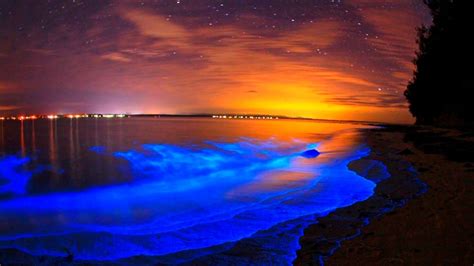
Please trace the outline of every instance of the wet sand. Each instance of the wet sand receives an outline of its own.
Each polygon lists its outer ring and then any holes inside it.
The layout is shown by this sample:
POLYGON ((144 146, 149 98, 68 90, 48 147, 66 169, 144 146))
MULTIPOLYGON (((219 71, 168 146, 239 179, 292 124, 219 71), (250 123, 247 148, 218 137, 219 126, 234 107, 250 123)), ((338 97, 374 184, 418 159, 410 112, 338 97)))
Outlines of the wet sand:
MULTIPOLYGON (((300 241, 302 247, 295 265, 318 265, 322 263, 326 265, 472 265, 474 261, 474 228, 474 141, 473 134, 452 130, 417 127, 389 127, 389 128, 367 131, 367 143, 372 149, 372 154, 366 159, 382 161, 393 176, 379 183, 374 196, 365 201, 346 208, 339 209, 327 216, 319 219, 317 224, 308 227, 300 241), (409 164, 413 165, 415 175, 410 174, 409 164), (426 192, 421 186, 417 188, 417 184, 426 184, 426 192)), ((352 170, 357 171, 357 165, 351 165, 352 170)))

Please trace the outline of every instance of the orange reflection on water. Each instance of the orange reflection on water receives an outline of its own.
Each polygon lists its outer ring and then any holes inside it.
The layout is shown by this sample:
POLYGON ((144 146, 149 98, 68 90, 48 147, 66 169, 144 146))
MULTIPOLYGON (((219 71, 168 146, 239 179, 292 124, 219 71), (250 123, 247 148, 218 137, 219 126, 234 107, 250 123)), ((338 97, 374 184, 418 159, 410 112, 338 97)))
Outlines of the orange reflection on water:
POLYGON ((57 177, 57 171, 59 168, 57 158, 57 120, 55 119, 50 119, 49 128, 49 150, 50 162, 53 170, 52 173, 53 177, 57 177))
POLYGON ((239 187, 229 192, 227 195, 228 198, 237 199, 240 201, 252 201, 256 200, 250 195, 255 195, 263 193, 269 193, 275 191, 279 191, 283 189, 289 189, 301 187, 306 185, 310 181, 314 179, 317 174, 315 173, 310 173, 291 171, 283 170, 279 171, 277 170, 265 173, 261 175, 253 182, 239 187))
POLYGON ((0 120, 0 148, 1 146, 3 150, 5 144, 4 143, 4 121, 2 120, 0 120))
POLYGON ((36 140, 35 125, 35 121, 33 120, 31 120, 31 145, 33 154, 37 153, 36 152, 36 140))
MULTIPOLYGON (((342 129, 348 125, 336 124, 314 123, 317 125, 311 125, 311 123, 306 123, 307 126, 316 126, 322 134, 318 136, 308 137, 305 141, 310 141, 319 142, 316 149, 321 153, 316 158, 305 158, 301 156, 295 157, 292 162, 291 170, 274 170, 263 173, 252 182, 239 187, 233 190, 227 194, 228 197, 240 200, 254 200, 248 195, 253 195, 281 190, 282 188, 291 189, 305 186, 312 182, 318 182, 318 178, 321 168, 331 166, 347 160, 347 156, 362 146, 362 135, 360 129, 342 129), (332 131, 333 135, 325 138, 325 134, 332 131), (246 195, 248 198, 242 198, 241 195, 246 195)), ((315 187, 315 190, 322 189, 323 183, 315 187)))
POLYGON ((22 118, 20 121, 21 125, 20 126, 20 139, 21 153, 22 157, 25 157, 26 155, 25 143, 24 130, 24 121, 22 118))

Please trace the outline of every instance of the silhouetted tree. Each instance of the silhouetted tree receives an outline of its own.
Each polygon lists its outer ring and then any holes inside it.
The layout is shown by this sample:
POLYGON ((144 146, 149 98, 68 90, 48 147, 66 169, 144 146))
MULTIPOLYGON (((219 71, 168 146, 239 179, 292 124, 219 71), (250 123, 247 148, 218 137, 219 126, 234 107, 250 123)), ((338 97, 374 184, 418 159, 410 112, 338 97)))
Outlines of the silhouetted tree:
POLYGON ((418 41, 419 49, 414 60, 416 67, 413 79, 409 82, 405 95, 410 105, 410 111, 416 118, 416 124, 429 124, 445 126, 462 125, 474 125, 474 103, 471 97, 474 92, 474 73, 472 73, 474 61, 474 33, 472 20, 474 15, 472 7, 474 0, 424 0, 425 4, 430 8, 433 19, 430 27, 422 26, 418 29, 418 41))

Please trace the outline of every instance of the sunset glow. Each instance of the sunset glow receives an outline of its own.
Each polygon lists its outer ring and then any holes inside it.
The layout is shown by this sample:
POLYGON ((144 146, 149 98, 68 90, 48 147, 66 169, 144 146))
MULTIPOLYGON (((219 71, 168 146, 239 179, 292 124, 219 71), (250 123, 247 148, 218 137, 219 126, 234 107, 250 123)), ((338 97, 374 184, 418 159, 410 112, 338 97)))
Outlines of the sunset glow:
POLYGON ((362 0, 305 2, 288 6, 280 2, 270 1, 227 2, 223 1, 76 1, 33 2, 29 5, 20 5, 13 1, 1 1, 0 6, 0 115, 95 113, 168 113, 172 114, 215 113, 268 114, 333 119, 411 122, 412 118, 407 111, 403 91, 413 71, 412 60, 416 46, 415 39, 415 27, 428 22, 427 13, 422 4, 412 0, 394 1, 362 0))

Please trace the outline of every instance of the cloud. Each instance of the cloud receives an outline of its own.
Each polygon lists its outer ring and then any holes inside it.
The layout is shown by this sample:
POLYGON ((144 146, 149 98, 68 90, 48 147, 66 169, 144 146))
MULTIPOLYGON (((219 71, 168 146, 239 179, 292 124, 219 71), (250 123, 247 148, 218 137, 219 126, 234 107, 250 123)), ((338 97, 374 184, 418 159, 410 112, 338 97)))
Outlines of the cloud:
POLYGON ((9 111, 16 110, 21 108, 21 106, 5 105, 0 105, 0 111, 9 111))
POLYGON ((142 35, 157 39, 156 44, 160 44, 162 47, 165 46, 172 48, 180 48, 188 42, 188 38, 191 36, 185 28, 171 22, 169 18, 157 15, 147 11, 131 9, 121 11, 121 16, 134 24, 142 35))
POLYGON ((411 0, 389 1, 351 0, 347 3, 357 8, 360 16, 364 22, 368 24, 373 28, 373 32, 367 36, 368 45, 374 50, 374 54, 380 55, 373 57, 374 64, 380 66, 385 66, 383 70, 390 73, 392 78, 388 78, 384 80, 385 85, 389 84, 393 87, 398 88, 402 91, 411 77, 414 66, 411 62, 417 48, 416 41, 416 27, 421 25, 430 23, 430 18, 427 9, 422 6, 418 6, 411 0), (424 8, 423 13, 419 10, 424 8))
POLYGON ((4 81, 0 80, 0 95, 3 94, 9 93, 13 93, 19 89, 19 87, 16 83, 8 81, 4 81))
POLYGON ((121 53, 115 52, 111 52, 113 53, 108 53, 101 56, 104 59, 119 62, 130 62, 131 60, 123 54, 121 53))
POLYGON ((303 10, 297 6, 297 12, 282 5, 283 16, 277 17, 268 9, 239 11, 239 4, 227 3, 235 9, 230 16, 223 16, 217 21, 210 12, 216 12, 203 2, 189 2, 176 6, 160 2, 147 3, 143 5, 125 1, 115 5, 100 5, 87 12, 82 24, 71 23, 66 19, 61 23, 50 23, 47 34, 33 26, 30 39, 16 41, 17 45, 6 55, 8 59, 0 63, 1 69, 8 69, 8 73, 0 73, 0 80, 8 80, 19 88, 11 90, 7 100, 3 97, 2 105, 34 106, 33 110, 61 111, 76 110, 105 112, 117 109, 121 112, 207 112, 219 110, 231 110, 237 112, 264 112, 339 119, 346 116, 345 112, 358 108, 361 119, 374 113, 382 114, 384 108, 404 108, 403 89, 411 74, 411 54, 414 49, 414 28, 418 21, 408 1, 385 1, 351 0, 336 7, 320 3, 324 8, 305 11, 307 17, 297 17, 298 24, 289 19, 302 14, 303 10), (393 5, 393 9, 380 8, 382 4, 393 5), (357 25, 357 20, 365 23, 363 28, 357 25), (383 87, 385 91, 379 92, 377 87, 383 87))
POLYGON ((323 49, 331 46, 341 38, 346 30, 346 26, 341 22, 326 20, 320 20, 315 22, 309 23, 298 28, 293 31, 290 31, 278 38, 276 43, 292 52, 302 52, 313 53, 317 49, 323 49))

